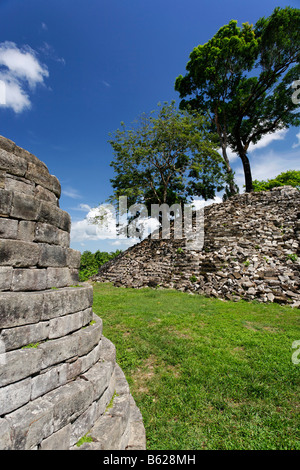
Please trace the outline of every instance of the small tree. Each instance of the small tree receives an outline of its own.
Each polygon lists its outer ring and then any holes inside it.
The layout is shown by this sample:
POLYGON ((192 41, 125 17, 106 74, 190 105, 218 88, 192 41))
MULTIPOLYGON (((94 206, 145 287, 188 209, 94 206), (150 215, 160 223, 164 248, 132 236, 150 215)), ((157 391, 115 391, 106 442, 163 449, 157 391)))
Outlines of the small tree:
POLYGON ((174 101, 170 104, 166 103, 159 105, 158 112, 153 112, 149 115, 143 114, 132 128, 126 129, 125 124, 121 122, 121 128, 116 131, 109 141, 114 151, 115 158, 111 163, 116 175, 111 181, 114 192, 109 201, 117 203, 119 196, 127 196, 129 205, 143 203, 149 211, 151 204, 185 204, 194 196, 201 196, 205 199, 213 198, 217 192, 223 188, 223 179, 224 171, 221 158, 217 151, 217 147, 208 131, 205 119, 201 115, 194 116, 184 111, 177 110, 174 101))

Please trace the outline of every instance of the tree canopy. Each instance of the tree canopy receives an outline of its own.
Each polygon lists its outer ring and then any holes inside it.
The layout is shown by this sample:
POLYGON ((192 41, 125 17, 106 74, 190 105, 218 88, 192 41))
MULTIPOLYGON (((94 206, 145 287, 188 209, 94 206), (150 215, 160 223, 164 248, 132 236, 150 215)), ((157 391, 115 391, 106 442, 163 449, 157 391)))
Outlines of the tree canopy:
POLYGON ((286 186, 286 185, 294 187, 300 190, 300 171, 294 170, 290 170, 281 173, 273 179, 269 179, 265 181, 253 180, 253 187, 254 191, 264 191, 269 190, 276 187, 286 186))
POLYGON ((253 191, 251 167, 247 153, 250 144, 255 144, 265 135, 287 127, 300 125, 300 115, 299 106, 292 98, 292 84, 300 75, 300 9, 288 7, 282 9, 277 7, 269 18, 260 18, 255 26, 245 23, 240 28, 234 19, 224 26, 207 43, 195 47, 186 66, 186 76, 179 75, 175 82, 175 88, 180 94, 181 101, 180 108, 199 112, 208 116, 212 130, 218 134, 223 159, 226 165, 230 193, 234 193, 236 189, 233 180, 233 174, 226 151, 228 147, 239 155, 244 168, 246 192, 253 191))
POLYGON ((224 170, 221 157, 217 151, 217 146, 208 130, 206 120, 199 114, 195 115, 176 109, 174 100, 171 104, 165 103, 158 106, 158 110, 154 111, 148 115, 144 114, 128 129, 121 122, 121 128, 111 135, 110 143, 114 152, 114 159, 111 163, 116 175, 111 181, 114 192, 109 201, 117 203, 119 196, 127 196, 129 205, 143 203, 149 211, 151 204, 185 204, 194 196, 201 196, 205 199, 214 198, 216 191, 222 190, 224 170))

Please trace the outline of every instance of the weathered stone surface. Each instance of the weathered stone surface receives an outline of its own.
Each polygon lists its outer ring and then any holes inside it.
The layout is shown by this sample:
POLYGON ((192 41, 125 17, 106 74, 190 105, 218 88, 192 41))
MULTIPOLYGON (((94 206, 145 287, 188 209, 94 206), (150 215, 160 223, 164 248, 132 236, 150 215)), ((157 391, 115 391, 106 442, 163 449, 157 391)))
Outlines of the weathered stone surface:
POLYGON ((68 314, 87 309, 87 308, 91 307, 93 300, 93 288, 89 285, 83 285, 80 287, 69 287, 69 288, 47 291, 44 294, 42 313, 41 319, 46 320, 68 314))
POLYGON ((35 323, 41 320, 43 300, 43 294, 36 292, 29 292, 25 293, 19 292, 18 293, 12 292, 4 292, 0 294, 0 328, 5 328, 16 327, 27 324, 35 323))
POLYGON ((8 191, 4 189, 0 189, 0 217, 9 216, 11 211, 13 194, 12 191, 8 191))
POLYGON ((31 395, 31 401, 39 397, 56 388, 61 385, 64 385, 67 381, 67 372, 68 364, 63 364, 58 366, 54 367, 47 371, 36 376, 32 378, 31 395))
POLYGON ((23 194, 19 193, 14 193, 12 203, 12 209, 10 213, 11 217, 28 220, 37 220, 39 215, 40 206, 40 202, 34 196, 28 195, 24 196, 23 194))
POLYGON ((8 152, 2 148, 0 148, 0 170, 4 170, 13 175, 22 176, 24 176, 27 169, 27 162, 24 160, 13 154, 9 152, 8 152))
POLYGON ((27 242, 19 240, 0 239, 0 265, 5 265, 17 267, 24 267, 37 266, 40 255, 40 246, 34 243, 27 242))
POLYGON ((5 189, 15 192, 23 193, 23 195, 24 195, 28 194, 33 196, 34 194, 35 185, 27 180, 21 179, 18 177, 12 177, 11 175, 7 175, 5 181, 5 189))
POLYGON ((11 285, 12 281, 12 274, 13 270, 12 267, 1 267, 0 265, 0 291, 10 290, 11 285))
POLYGON ((0 336, 0 340, 4 341, 6 352, 14 349, 20 348, 29 344, 35 344, 48 338, 49 332, 49 322, 41 322, 33 324, 11 328, 7 328, 2 329, 0 336))
POLYGON ((39 244, 40 248, 40 256, 38 262, 38 267, 66 267, 66 255, 65 251, 62 247, 55 245, 43 244, 39 244))
POLYGON ((43 397, 28 403, 24 406, 7 415, 6 418, 8 422, 13 430, 14 439, 13 446, 14 450, 28 450, 40 443, 44 439, 53 433, 53 409, 54 407, 49 400, 47 400, 43 397))
POLYGON ((28 349, 19 349, 15 351, 11 351, 6 353, 6 358, 5 367, 1 367, 0 372, 0 387, 6 386, 7 384, 19 381, 35 373, 40 370, 40 363, 42 356, 42 351, 36 348, 30 348, 28 349))
POLYGON ((30 242, 34 241, 34 237, 35 227, 36 223, 32 221, 22 220, 21 220, 18 225, 18 231, 17 238, 25 241, 30 242))
MULTIPOLYGON (((116 388, 128 397, 129 388, 124 375, 116 372, 115 351, 113 344, 106 342, 102 335, 102 320, 92 312, 93 290, 92 285, 78 283, 78 268, 80 264, 81 252, 69 248, 71 219, 68 213, 59 208, 60 185, 56 177, 50 174, 46 165, 29 152, 0 136, 0 417, 0 449, 27 450, 60 450, 71 449, 81 437, 93 427, 96 421, 103 416, 116 388)), ((125 407, 119 403, 119 409, 115 407, 116 418, 121 418, 122 431, 118 442, 106 445, 125 449, 130 435, 130 413, 124 413, 125 407)))
POLYGON ((80 251, 71 249, 69 248, 67 251, 67 266, 71 268, 76 268, 77 270, 80 266, 81 255, 80 251))
POLYGON ((54 287, 59 288, 68 286, 72 284, 72 278, 70 273, 69 268, 55 268, 49 267, 51 268, 47 268, 47 286, 48 288, 52 288, 54 287))
POLYGON ((71 424, 68 424, 68 425, 59 430, 41 442, 40 449, 43 450, 69 450, 70 446, 71 436, 71 424))
POLYGON ((5 386, 0 388, 0 415, 4 415, 16 409, 29 402, 30 398, 31 388, 31 382, 29 378, 22 381, 5 386))
POLYGON ((12 450, 13 446, 11 436, 11 430, 7 420, 3 419, 0 418, 0 450, 12 450))
POLYGON ((20 268, 22 269, 14 269, 13 271, 11 291, 36 291, 45 290, 47 287, 47 269, 38 269, 34 268, 30 269, 26 269, 20 268))
POLYGON ((73 421, 85 411, 87 410, 92 403, 92 385, 86 381, 79 379, 54 390, 45 395, 45 398, 53 404, 53 418, 54 432, 73 421))
POLYGON ((57 338, 68 335, 71 332, 75 331, 79 329, 83 326, 83 315, 82 311, 80 311, 75 313, 56 318, 50 320, 49 325, 49 339, 57 338))
MULTIPOLYGON (((16 239, 18 235, 18 221, 16 220, 5 218, 0 218, 0 238, 11 239, 16 239)), ((1 201, 0 204, 1 206, 1 201)))

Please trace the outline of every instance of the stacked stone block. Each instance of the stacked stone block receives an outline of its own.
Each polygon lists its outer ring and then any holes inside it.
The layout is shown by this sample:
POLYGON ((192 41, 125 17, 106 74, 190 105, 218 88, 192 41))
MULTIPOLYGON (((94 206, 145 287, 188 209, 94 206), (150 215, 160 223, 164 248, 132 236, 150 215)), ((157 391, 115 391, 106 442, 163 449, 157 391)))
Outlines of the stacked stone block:
POLYGON ((92 279, 101 282, 109 281, 118 286, 140 288, 146 286, 172 288, 191 293, 197 293, 230 300, 257 300, 261 302, 276 302, 300 308, 300 190, 286 186, 269 191, 248 193, 237 195, 220 204, 213 204, 204 208, 204 245, 202 251, 194 251, 187 249, 186 239, 173 239, 172 230, 170 239, 153 239, 152 236, 131 247, 109 262, 99 268, 99 273, 92 279))
POLYGON ((87 433, 92 437, 93 441, 82 446, 86 449, 145 449, 145 433, 141 415, 130 393, 126 378, 116 362, 115 346, 102 335, 102 321, 92 310, 93 290, 91 285, 78 283, 78 271, 81 253, 69 248, 71 222, 69 214, 59 208, 60 185, 56 177, 50 174, 45 164, 7 139, 0 137, 0 449, 26 450, 31 449, 77 449, 76 443, 87 433))

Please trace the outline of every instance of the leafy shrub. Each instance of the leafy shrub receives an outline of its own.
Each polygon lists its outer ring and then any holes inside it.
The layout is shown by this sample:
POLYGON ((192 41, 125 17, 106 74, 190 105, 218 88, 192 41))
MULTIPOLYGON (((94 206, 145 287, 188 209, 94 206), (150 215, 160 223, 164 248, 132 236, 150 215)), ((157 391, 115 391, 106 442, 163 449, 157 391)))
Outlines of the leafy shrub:
POLYGON ((100 266, 109 261, 121 253, 121 250, 117 250, 116 252, 102 252, 98 250, 94 253, 88 251, 84 251, 81 256, 81 261, 79 271, 79 279, 81 282, 85 281, 94 275, 97 274, 100 266))

